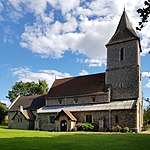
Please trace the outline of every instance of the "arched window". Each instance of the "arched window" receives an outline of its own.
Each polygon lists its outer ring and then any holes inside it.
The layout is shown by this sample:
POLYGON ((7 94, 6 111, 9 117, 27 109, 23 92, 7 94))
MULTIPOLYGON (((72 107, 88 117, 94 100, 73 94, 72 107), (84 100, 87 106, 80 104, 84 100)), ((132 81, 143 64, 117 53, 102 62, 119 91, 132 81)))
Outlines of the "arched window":
POLYGON ((124 87, 124 83, 119 83, 119 88, 123 88, 124 87))
POLYGON ((119 60, 122 61, 124 60, 124 49, 122 48, 121 47, 119 60))

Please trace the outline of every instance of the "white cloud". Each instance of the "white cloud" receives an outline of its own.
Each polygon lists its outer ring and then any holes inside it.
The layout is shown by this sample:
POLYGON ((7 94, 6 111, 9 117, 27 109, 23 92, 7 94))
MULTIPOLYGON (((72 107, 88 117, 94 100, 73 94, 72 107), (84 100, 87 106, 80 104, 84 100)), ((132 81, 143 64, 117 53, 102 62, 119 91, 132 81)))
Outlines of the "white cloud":
POLYGON ((81 76, 84 75, 88 75, 89 74, 88 71, 84 70, 80 70, 82 71, 78 74, 81 76))
POLYGON ((0 102, 1 102, 7 105, 7 107, 11 104, 9 100, 0 100, 0 102))
POLYGON ((39 0, 35 0, 37 1, 31 0, 7 0, 9 1, 9 5, 10 3, 18 12, 22 12, 24 10, 31 12, 32 12, 36 15, 37 15, 44 12, 45 8, 46 8, 47 0, 41 0, 43 1, 39 0))
MULTIPOLYGON (((23 47, 29 49, 34 53, 36 53, 43 57, 61 58, 64 55, 65 51, 69 50, 76 53, 83 54, 89 58, 96 59, 106 59, 106 49, 105 45, 109 40, 115 31, 117 25, 119 21, 124 5, 126 6, 126 10, 129 17, 132 23, 134 28, 138 25, 139 16, 136 10, 143 5, 143 1, 138 0, 121 0, 94 0, 90 2, 87 2, 83 0, 65 0, 35 0, 37 1, 29 0, 9 0, 9 3, 16 9, 16 13, 20 13, 24 11, 32 13, 35 17, 35 21, 33 24, 27 25, 25 27, 24 33, 22 33, 22 42, 19 44, 23 47), (50 12, 45 10, 50 7, 50 12)), ((147 54, 150 48, 149 45, 150 37, 147 33, 148 30, 150 30, 150 23, 143 31, 138 33, 142 40, 141 42, 143 51, 142 54, 143 55, 147 54)))
POLYGON ((45 70, 35 71, 35 72, 30 70, 28 67, 19 67, 17 68, 12 69, 12 72, 14 76, 18 77, 18 81, 26 82, 30 82, 35 81, 33 82, 38 82, 38 80, 46 80, 49 86, 50 88, 55 79, 63 78, 72 76, 68 73, 64 73, 54 70, 45 70))
POLYGON ((3 34, 2 38, 4 43, 7 44, 9 43, 10 44, 14 42, 18 37, 14 32, 14 30, 13 32, 10 26, 5 26, 5 28, 3 30, 3 34))
POLYGON ((1 14, 2 10, 3 12, 4 7, 1 1, 0 4, 0 21, 3 21, 4 19, 2 15, 1 14))
POLYGON ((1 1, 0 3, 0 13, 3 11, 4 7, 1 1))
POLYGON ((60 1, 61 10, 63 15, 64 15, 70 11, 75 9, 79 6, 80 2, 80 0, 68 0, 70 1, 66 0, 60 0, 59 3, 60 1))
POLYGON ((150 72, 142 72, 142 76, 145 77, 150 77, 150 72))
POLYGON ((68 18, 68 22, 64 23, 62 26, 62 30, 65 32, 71 32, 76 31, 77 25, 78 27, 78 24, 75 18, 68 18))
POLYGON ((142 76, 148 79, 148 82, 145 87, 150 88, 150 72, 142 72, 142 76))
POLYGON ((91 59, 87 58, 85 59, 81 58, 79 59, 78 57, 77 62, 88 64, 89 67, 100 67, 104 64, 106 64, 106 60, 104 59, 105 60, 95 59, 91 59))
POLYGON ((1 1, 0 4, 0 13, 4 8, 3 3, 1 1))
POLYGON ((147 84, 146 85, 147 88, 150 88, 150 79, 149 79, 147 84))

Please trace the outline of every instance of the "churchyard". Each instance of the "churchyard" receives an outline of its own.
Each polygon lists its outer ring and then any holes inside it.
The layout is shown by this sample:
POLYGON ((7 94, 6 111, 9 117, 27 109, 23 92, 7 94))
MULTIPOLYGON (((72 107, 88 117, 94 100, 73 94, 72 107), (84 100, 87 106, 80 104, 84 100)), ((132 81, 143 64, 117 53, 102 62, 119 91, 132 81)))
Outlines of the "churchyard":
POLYGON ((150 134, 146 134, 126 133, 112 133, 87 132, 56 132, 40 131, 18 130, 8 129, 8 128, 4 126, 0 126, 0 149, 3 150, 42 150, 40 149, 46 150, 48 149, 55 150, 100 150, 148 150, 150 147, 150 134))

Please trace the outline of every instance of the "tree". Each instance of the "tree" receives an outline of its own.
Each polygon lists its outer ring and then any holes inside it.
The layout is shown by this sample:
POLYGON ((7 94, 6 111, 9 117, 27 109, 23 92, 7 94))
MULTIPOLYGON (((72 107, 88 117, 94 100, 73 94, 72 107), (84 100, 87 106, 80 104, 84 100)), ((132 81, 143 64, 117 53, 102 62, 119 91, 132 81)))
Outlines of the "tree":
POLYGON ((2 122, 3 122, 6 115, 6 110, 7 108, 5 107, 7 106, 1 103, 0 104, 0 124, 2 124, 2 122))
POLYGON ((141 8, 140 8, 136 11, 140 14, 141 20, 139 23, 139 27, 136 27, 137 30, 141 31, 141 30, 145 25, 148 21, 149 16, 150 12, 150 0, 146 0, 144 3, 145 7, 141 8))
POLYGON ((150 124, 150 99, 148 98, 143 100, 145 101, 149 104, 148 105, 146 109, 144 109, 143 121, 144 119, 144 124, 150 124))
POLYGON ((143 121, 144 119, 144 124, 150 124, 150 108, 148 108, 144 110, 143 121))
POLYGON ((19 96, 28 96, 40 94, 46 94, 48 91, 48 85, 45 80, 39 80, 38 83, 32 82, 27 82, 25 83, 21 81, 20 82, 16 82, 14 86, 13 85, 12 90, 8 91, 8 94, 7 99, 8 97, 11 103, 19 96))

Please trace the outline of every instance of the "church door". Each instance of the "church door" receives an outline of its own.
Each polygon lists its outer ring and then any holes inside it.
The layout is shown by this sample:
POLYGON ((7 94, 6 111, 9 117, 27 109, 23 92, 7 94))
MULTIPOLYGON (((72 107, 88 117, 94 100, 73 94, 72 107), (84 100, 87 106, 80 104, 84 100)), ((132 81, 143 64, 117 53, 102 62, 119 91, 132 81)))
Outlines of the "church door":
POLYGON ((62 120, 61 123, 61 131, 67 131, 67 121, 66 120, 62 120))

